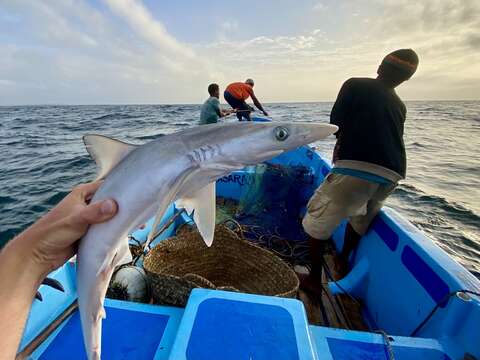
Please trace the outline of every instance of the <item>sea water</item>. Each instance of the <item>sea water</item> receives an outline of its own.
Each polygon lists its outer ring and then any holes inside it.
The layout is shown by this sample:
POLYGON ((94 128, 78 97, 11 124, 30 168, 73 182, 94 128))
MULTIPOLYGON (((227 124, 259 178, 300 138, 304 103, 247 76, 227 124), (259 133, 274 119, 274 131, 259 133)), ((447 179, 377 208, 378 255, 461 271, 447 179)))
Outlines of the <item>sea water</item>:
MULTIPOLYGON (((91 181, 95 176, 95 165, 86 152, 81 137, 88 133, 97 133, 117 138, 127 142, 141 144, 159 137, 198 124, 200 105, 133 105, 49 106, 20 106, 0 107, 0 246, 20 232, 57 203, 78 183, 91 181)), ((405 144, 408 158, 407 177, 397 188, 385 204, 395 209, 429 236, 442 248, 473 273, 480 278, 480 102, 471 101, 459 102, 407 102, 408 113, 405 129, 405 144)), ((267 104, 266 107, 274 121, 299 121, 328 122, 332 103, 287 103, 267 104)), ((334 141, 333 137, 313 145, 327 158, 331 158, 334 141)), ((231 115, 226 121, 236 121, 231 115)), ((140 175, 131 173, 132 178, 140 175)))

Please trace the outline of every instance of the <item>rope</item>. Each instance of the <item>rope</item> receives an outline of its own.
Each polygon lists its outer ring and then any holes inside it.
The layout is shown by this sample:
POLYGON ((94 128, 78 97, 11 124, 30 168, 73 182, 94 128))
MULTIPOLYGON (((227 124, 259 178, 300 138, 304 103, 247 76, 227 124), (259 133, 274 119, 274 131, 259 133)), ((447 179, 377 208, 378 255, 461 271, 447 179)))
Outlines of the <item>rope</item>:
MULTIPOLYGON (((450 298, 458 293, 463 293, 475 295, 480 297, 480 293, 469 290, 464 289, 460 290, 454 291, 444 296, 434 307, 421 323, 414 329, 410 335, 410 337, 414 337, 425 325, 433 316, 440 306, 448 302, 450 298)), ((391 347, 390 339, 387 333, 378 327, 378 324, 375 323, 375 327, 379 329, 374 332, 382 334, 384 338, 386 346, 388 351, 389 359, 394 360, 394 355, 392 345, 391 347)), ((324 262, 324 268, 330 280, 334 282, 342 292, 348 296, 356 303, 360 306, 362 306, 362 304, 339 284, 333 277, 328 267, 324 262)))
POLYGON ((339 289, 353 301, 359 306, 362 307, 364 306, 354 297, 339 284, 337 280, 334 279, 329 268, 328 267, 324 261, 324 268, 329 279, 336 284, 339 289))
MULTIPOLYGON (((225 220, 222 223, 230 228, 240 236, 246 238, 257 245, 267 249, 274 253, 292 265, 299 264, 305 265, 309 263, 309 248, 308 241, 296 242, 289 241, 280 235, 280 231, 277 224, 272 224, 274 229, 265 229, 263 226, 242 224, 232 218, 235 216, 242 218, 242 214, 238 214, 234 206, 230 202, 229 208, 227 212, 229 217, 225 220)), ((352 325, 345 313, 345 309, 341 306, 334 306, 335 300, 338 304, 339 300, 336 296, 332 298, 322 283, 322 292, 325 291, 327 300, 330 304, 338 323, 342 323, 341 318, 345 319, 345 323, 346 327, 351 329, 352 325)), ((362 304, 342 287, 333 277, 331 272, 327 264, 323 261, 323 266, 329 279, 337 284, 338 288, 342 290, 352 301, 362 308, 362 304)), ((377 330, 383 336, 388 353, 389 360, 395 360, 393 350, 388 335, 382 330, 377 330)), ((320 300, 320 308, 324 322, 328 324, 328 319, 321 296, 320 300)), ((225 199, 221 205, 227 205, 225 199)))
POLYGON ((388 352, 388 359, 391 360, 395 360, 393 349, 390 338, 386 332, 380 329, 381 330, 376 330, 375 332, 380 334, 383 336, 384 342, 388 352))
POLYGON ((425 318, 412 332, 410 336, 413 337, 421 330, 424 326, 433 316, 440 306, 447 303, 450 299, 450 298, 458 293, 463 293, 475 295, 480 297, 480 293, 479 293, 469 290, 461 289, 463 290, 457 290, 445 295, 441 300, 441 301, 436 304, 430 312, 425 318))
MULTIPOLYGON (((386 332, 380 328, 373 318, 374 323, 374 327, 378 329, 373 331, 382 335, 387 349, 388 360, 395 360, 393 349, 392 344, 391 346, 390 338, 386 332)), ((358 300, 341 286, 338 281, 334 279, 328 266, 324 261, 323 266, 330 281, 334 282, 340 290, 359 306, 362 308, 363 306, 358 300)), ((347 317, 344 318, 347 319, 347 317)))
POLYGON ((285 261, 292 265, 308 263, 309 256, 308 249, 307 241, 291 241, 278 235, 277 228, 273 231, 269 231, 258 225, 251 225, 241 224, 233 218, 229 218, 219 223, 229 228, 242 238, 246 238, 250 241, 259 246, 265 248, 274 253, 285 261))
POLYGON ((144 253, 148 252, 151 248, 151 243, 159 236, 169 228, 176 220, 178 218, 187 210, 183 208, 173 214, 165 223, 152 237, 149 243, 145 242, 144 247, 144 253))

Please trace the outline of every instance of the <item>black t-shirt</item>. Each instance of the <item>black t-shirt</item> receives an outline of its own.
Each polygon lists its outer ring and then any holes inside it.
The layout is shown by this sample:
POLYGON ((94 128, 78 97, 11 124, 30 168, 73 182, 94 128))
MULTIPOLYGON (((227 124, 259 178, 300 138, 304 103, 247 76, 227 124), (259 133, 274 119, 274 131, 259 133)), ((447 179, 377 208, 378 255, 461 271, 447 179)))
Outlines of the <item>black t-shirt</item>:
POLYGON ((406 157, 403 137, 406 114, 406 107, 393 89, 387 87, 379 80, 368 78, 351 78, 344 83, 339 93, 331 113, 330 122, 340 127, 336 137, 339 137, 338 160, 356 160, 376 164, 394 171, 405 178, 406 170, 406 157))

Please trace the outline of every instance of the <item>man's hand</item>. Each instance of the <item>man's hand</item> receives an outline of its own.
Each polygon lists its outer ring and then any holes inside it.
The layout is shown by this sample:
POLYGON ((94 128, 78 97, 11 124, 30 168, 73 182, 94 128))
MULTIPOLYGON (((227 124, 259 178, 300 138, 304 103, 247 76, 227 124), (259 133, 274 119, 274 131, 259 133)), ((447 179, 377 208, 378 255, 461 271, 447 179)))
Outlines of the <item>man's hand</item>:
POLYGON ((222 117, 228 116, 229 115, 233 113, 236 113, 236 109, 231 109, 233 110, 221 110, 222 112, 222 117))
POLYGON ((62 265, 75 254, 78 240, 87 232, 89 225, 107 221, 117 213, 117 204, 111 199, 89 204, 90 200, 101 184, 101 181, 79 185, 48 213, 13 240, 11 244, 19 248, 39 270, 45 275, 62 265))
POLYGON ((264 110, 262 111, 265 116, 269 116, 269 114, 264 110))
POLYGON ((18 348, 30 307, 34 298, 36 291, 47 274, 62 265, 75 254, 78 241, 88 230, 89 225, 104 222, 113 217, 117 211, 117 204, 111 199, 90 203, 91 199, 102 182, 95 182, 78 186, 47 214, 7 244, 0 253, 0 324, 9 324, 0 328, 0 359, 14 359, 18 348))

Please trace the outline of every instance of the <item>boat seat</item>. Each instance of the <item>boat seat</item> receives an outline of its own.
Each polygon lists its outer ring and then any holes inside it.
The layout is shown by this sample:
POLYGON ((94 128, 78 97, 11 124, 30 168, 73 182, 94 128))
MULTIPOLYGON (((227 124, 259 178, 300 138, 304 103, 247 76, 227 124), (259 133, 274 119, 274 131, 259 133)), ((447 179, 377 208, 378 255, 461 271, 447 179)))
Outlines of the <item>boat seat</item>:
MULTIPOLYGON (((103 321, 102 328, 102 359, 108 360, 133 359, 149 359, 162 360, 167 359, 183 313, 183 309, 143 304, 106 299, 105 304, 106 317, 103 321)), ((60 326, 33 354, 32 359, 47 360, 65 359, 66 353, 69 360, 83 360, 87 359, 84 347, 79 313, 78 310, 60 326)))
POLYGON ((297 300, 214 290, 194 289, 191 294, 186 307, 169 360, 207 360, 244 359, 269 360, 273 359, 282 360, 302 360, 314 358, 314 351, 311 344, 306 315, 302 303, 297 300))
POLYGON ((376 333, 355 331, 340 329, 335 329, 318 326, 310 326, 311 333, 316 346, 317 352, 322 355, 321 360, 354 360, 359 359, 388 360, 392 358, 399 360, 424 359, 427 360, 451 360, 440 343, 434 339, 404 337, 398 336, 388 336, 390 347, 393 357, 390 356, 386 341, 383 335, 376 333))

